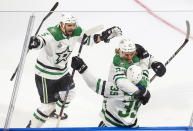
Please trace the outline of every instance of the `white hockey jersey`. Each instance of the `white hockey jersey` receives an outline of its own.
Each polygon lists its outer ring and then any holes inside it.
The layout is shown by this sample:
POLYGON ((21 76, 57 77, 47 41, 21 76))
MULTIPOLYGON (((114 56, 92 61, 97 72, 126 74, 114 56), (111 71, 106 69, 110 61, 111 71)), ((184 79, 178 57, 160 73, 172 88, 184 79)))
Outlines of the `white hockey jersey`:
POLYGON ((111 127, 116 127, 114 126, 121 127, 129 126, 133 124, 134 124, 137 118, 137 113, 139 108, 141 104, 138 100, 133 98, 132 94, 128 94, 122 91, 114 84, 108 81, 103 80, 99 78, 95 78, 90 72, 88 68, 82 75, 89 88, 90 88, 98 94, 102 95, 105 99, 103 103, 103 105, 101 113, 102 119, 106 126, 111 127))
MULTIPOLYGON (((56 26, 48 28, 44 33, 38 36, 39 40, 40 38, 41 43, 39 47, 41 50, 37 59, 37 61, 35 67, 36 71, 34 72, 38 75, 48 79, 58 79, 68 73, 68 69, 67 65, 69 57, 72 52, 74 48, 76 43, 78 42, 80 43, 82 39, 83 33, 81 27, 76 27, 72 35, 70 36, 65 36, 61 31, 58 24, 56 26)), ((92 37, 89 37, 89 39, 87 45, 91 45, 94 44, 94 41, 92 37)))

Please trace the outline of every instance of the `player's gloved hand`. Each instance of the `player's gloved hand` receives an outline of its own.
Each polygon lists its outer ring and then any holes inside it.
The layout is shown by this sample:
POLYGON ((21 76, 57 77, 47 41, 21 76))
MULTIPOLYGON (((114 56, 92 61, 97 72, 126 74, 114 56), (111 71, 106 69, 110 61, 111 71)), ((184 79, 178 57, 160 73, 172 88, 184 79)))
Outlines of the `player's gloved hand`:
POLYGON ((97 44, 97 40, 98 36, 100 36, 101 41, 104 41, 105 43, 109 43, 110 39, 114 38, 114 37, 122 35, 122 32, 120 28, 116 26, 112 27, 102 32, 100 35, 98 34, 94 35, 94 40, 97 44))
POLYGON ((64 101, 65 97, 66 91, 60 91, 58 92, 58 96, 57 96, 59 101, 62 102, 64 101))
POLYGON ((147 88, 147 87, 149 83, 149 75, 148 77, 149 73, 148 70, 143 70, 142 80, 138 83, 140 85, 146 88, 147 88))
POLYGON ((149 91, 144 87, 140 85, 138 85, 139 90, 137 91, 133 94, 135 98, 140 100, 143 105, 147 104, 151 96, 149 91))
POLYGON ((84 72, 88 67, 80 57, 76 56, 74 57, 72 57, 72 61, 71 66, 73 69, 78 70, 78 71, 80 74, 84 72))
POLYGON ((64 102, 64 101, 67 103, 72 102, 70 101, 74 98, 75 92, 73 90, 69 90, 68 95, 65 101, 65 97, 67 92, 68 91, 59 91, 55 96, 55 98, 59 100, 60 102, 64 102))
POLYGON ((40 40, 36 37, 35 36, 31 36, 29 45, 29 49, 38 48, 40 44, 40 40))
POLYGON ((165 66, 160 62, 155 61, 155 63, 154 61, 151 65, 152 70, 153 69, 157 76, 161 77, 165 74, 166 70, 165 66))

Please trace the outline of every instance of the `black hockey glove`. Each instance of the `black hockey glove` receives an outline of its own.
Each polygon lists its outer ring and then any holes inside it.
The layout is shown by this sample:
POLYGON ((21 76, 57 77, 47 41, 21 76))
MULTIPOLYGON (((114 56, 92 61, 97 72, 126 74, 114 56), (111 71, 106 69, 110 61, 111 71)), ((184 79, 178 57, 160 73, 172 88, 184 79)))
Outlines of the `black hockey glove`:
POLYGON ((165 66, 160 62, 155 61, 155 63, 154 61, 151 65, 151 67, 156 74, 157 76, 161 77, 165 74, 166 70, 165 66))
POLYGON ((40 44, 40 40, 36 37, 35 36, 31 36, 29 45, 29 49, 38 48, 40 44))
POLYGON ((112 27, 102 32, 100 35, 99 34, 95 34, 94 36, 94 40, 97 44, 97 40, 98 36, 100 36, 101 41, 104 41, 105 43, 109 43, 110 39, 114 38, 114 37, 122 35, 122 32, 120 28, 115 26, 113 27, 112 27))
POLYGON ((138 85, 139 90, 134 93, 134 96, 135 98, 140 100, 143 105, 147 104, 151 96, 149 91, 144 87, 140 85, 138 85))
POLYGON ((144 49, 144 47, 138 44, 135 44, 136 48, 137 55, 140 59, 144 59, 148 57, 149 57, 149 53, 144 49))
POLYGON ((80 74, 84 72, 88 67, 80 57, 76 56, 74 57, 72 57, 72 61, 71 66, 73 69, 78 70, 78 71, 80 74))

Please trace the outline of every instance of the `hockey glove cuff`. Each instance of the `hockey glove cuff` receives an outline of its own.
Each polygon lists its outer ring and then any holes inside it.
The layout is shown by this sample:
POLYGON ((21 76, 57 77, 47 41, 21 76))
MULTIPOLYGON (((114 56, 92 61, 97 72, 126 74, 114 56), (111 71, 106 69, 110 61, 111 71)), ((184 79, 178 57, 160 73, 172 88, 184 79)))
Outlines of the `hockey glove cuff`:
POLYGON ((84 72, 88 67, 80 57, 76 56, 74 57, 72 57, 72 61, 71 66, 73 69, 78 70, 78 71, 80 74, 84 72))
POLYGON ((144 87, 140 85, 138 85, 139 90, 134 93, 134 96, 135 98, 140 100, 143 105, 147 104, 151 96, 149 91, 144 87))
POLYGON ((29 49, 38 48, 40 44, 40 40, 36 37, 35 36, 31 36, 29 45, 29 49))
POLYGON ((160 62, 155 61, 155 63, 154 61, 151 65, 151 67, 156 74, 157 76, 161 77, 165 74, 166 70, 165 66, 160 62))

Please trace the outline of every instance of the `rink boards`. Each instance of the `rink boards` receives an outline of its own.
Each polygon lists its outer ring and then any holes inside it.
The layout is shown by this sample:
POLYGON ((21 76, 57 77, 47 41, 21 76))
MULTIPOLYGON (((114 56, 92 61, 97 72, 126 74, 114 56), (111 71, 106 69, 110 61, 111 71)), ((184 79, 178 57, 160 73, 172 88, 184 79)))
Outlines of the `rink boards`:
MULTIPOLYGON (((139 130, 147 130, 149 131, 158 130, 162 131, 161 130, 167 131, 176 130, 176 131, 178 130, 182 131, 193 130, 192 128, 190 129, 187 127, 141 127, 133 129, 131 128, 126 128, 110 127, 83 127, 79 128, 10 128, 9 131, 24 131, 22 130, 31 131, 104 131, 102 130, 107 131, 117 131, 132 130, 138 131, 139 130)), ((3 128, 0 128, 0 131, 4 131, 3 128)))

